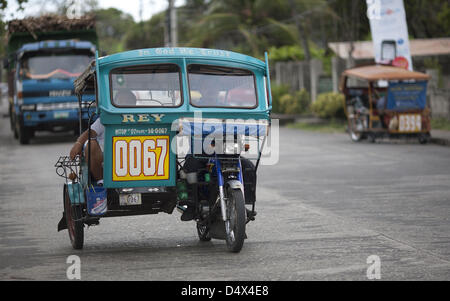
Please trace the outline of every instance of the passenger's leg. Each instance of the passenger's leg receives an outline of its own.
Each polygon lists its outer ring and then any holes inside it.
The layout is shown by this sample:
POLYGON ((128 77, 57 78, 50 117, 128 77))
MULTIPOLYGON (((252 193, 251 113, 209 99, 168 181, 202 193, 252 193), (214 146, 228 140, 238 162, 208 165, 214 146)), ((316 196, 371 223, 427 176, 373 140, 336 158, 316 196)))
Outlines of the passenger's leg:
MULTIPOLYGON (((102 167, 103 159, 103 154, 101 149, 97 141, 95 140, 91 140, 90 145, 90 170, 92 175, 96 181, 103 179, 103 165, 102 167)), ((89 145, 86 145, 84 152, 86 160, 86 162, 89 162, 89 145)))

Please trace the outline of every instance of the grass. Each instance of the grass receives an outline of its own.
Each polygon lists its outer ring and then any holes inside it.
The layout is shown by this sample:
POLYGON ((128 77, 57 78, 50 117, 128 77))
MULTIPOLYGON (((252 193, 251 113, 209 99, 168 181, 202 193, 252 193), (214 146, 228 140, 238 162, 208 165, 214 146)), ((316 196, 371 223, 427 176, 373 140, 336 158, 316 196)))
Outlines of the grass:
POLYGON ((450 120, 449 120, 445 118, 436 118, 431 120, 431 129, 450 131, 450 120))
POLYGON ((288 124, 287 127, 290 128, 298 129, 308 131, 323 133, 345 133, 346 129, 346 124, 344 121, 336 120, 330 120, 330 121, 322 123, 312 123, 300 122, 288 124))

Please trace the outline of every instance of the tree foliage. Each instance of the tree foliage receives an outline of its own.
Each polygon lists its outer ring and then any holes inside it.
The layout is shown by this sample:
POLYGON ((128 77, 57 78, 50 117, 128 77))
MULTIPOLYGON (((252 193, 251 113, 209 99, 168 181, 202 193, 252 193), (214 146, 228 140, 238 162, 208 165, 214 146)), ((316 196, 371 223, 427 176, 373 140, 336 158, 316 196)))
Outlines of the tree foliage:
POLYGON ((344 98, 345 98, 343 94, 331 92, 326 92, 328 93, 323 93, 318 95, 317 99, 312 103, 311 108, 312 112, 319 117, 324 118, 334 118, 343 119, 345 118, 344 107, 344 98))
POLYGON ((158 47, 164 46, 164 24, 165 12, 153 16, 150 20, 143 22, 136 23, 132 26, 128 28, 128 31, 125 37, 125 47, 129 49, 149 48, 158 47))
MULTIPOLYGON (((366 13, 365 1, 357 0, 187 0, 177 10, 179 46, 209 47, 233 50, 260 57, 269 49, 281 61, 289 58, 300 59, 319 57, 325 59, 329 58, 328 42, 365 40, 370 37, 370 28, 366 13)), ((86 11, 92 11, 96 14, 98 35, 100 40, 100 49, 110 53, 131 49, 164 46, 167 29, 167 10, 154 15, 151 19, 141 22, 135 22, 131 16, 115 8, 98 9, 98 0, 83 0, 83 6, 86 11)), ((445 37, 450 35, 450 0, 404 0, 410 36, 414 38, 424 38, 445 37)), ((47 0, 57 9, 53 12, 65 13, 72 2, 71 0, 47 0)), ((4 9, 13 1, 23 7, 30 4, 26 0, 0 0, 0 8, 4 9)), ((4 33, 4 21, 0 33, 4 33)))
POLYGON ((132 16, 121 11, 115 8, 110 8, 106 9, 102 9, 95 11, 97 32, 99 39, 99 48, 109 54, 123 51, 127 49, 125 42, 125 37, 130 31, 130 30, 135 24, 132 16))

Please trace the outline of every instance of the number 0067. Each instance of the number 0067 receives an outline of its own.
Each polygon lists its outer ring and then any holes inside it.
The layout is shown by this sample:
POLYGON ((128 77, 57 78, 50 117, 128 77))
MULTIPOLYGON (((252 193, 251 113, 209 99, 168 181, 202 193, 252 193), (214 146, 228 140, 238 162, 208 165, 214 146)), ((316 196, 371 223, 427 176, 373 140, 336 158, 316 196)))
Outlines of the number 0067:
POLYGON ((148 180, 160 180, 169 178, 169 155, 168 151, 169 141, 169 136, 135 136, 131 137, 113 137, 113 181, 148 180))

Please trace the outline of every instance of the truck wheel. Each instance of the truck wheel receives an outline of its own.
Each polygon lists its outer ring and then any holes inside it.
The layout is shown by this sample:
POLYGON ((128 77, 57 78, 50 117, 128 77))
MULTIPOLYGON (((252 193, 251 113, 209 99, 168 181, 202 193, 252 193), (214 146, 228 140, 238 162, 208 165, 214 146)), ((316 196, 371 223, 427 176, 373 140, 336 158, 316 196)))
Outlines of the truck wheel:
POLYGON ((19 137, 19 134, 17 129, 18 128, 14 126, 13 132, 15 140, 16 139, 20 138, 19 137))
POLYGON ((84 242, 84 225, 82 219, 82 208, 77 205, 71 205, 70 202, 67 185, 64 185, 63 197, 64 199, 64 209, 66 218, 66 222, 70 240, 73 248, 76 249, 82 249, 84 242))
POLYGON ((9 107, 9 111, 10 125, 11 131, 15 132, 15 127, 14 122, 12 108, 10 104, 9 107))
POLYGON ((16 119, 12 112, 12 110, 10 114, 10 118, 11 130, 13 131, 13 135, 15 139, 18 139, 19 135, 18 133, 18 129, 16 125, 16 119))
POLYGON ((226 207, 228 220, 225 222, 226 236, 226 243, 229 251, 236 253, 240 252, 243 246, 245 237, 246 235, 245 231, 246 223, 246 212, 243 193, 241 189, 237 189, 227 188, 227 198, 226 207))
POLYGON ((15 136, 17 133, 17 137, 20 143, 21 144, 26 145, 24 144, 29 144, 32 134, 32 130, 24 126, 22 122, 16 118, 16 122, 15 130, 16 128, 15 136))

